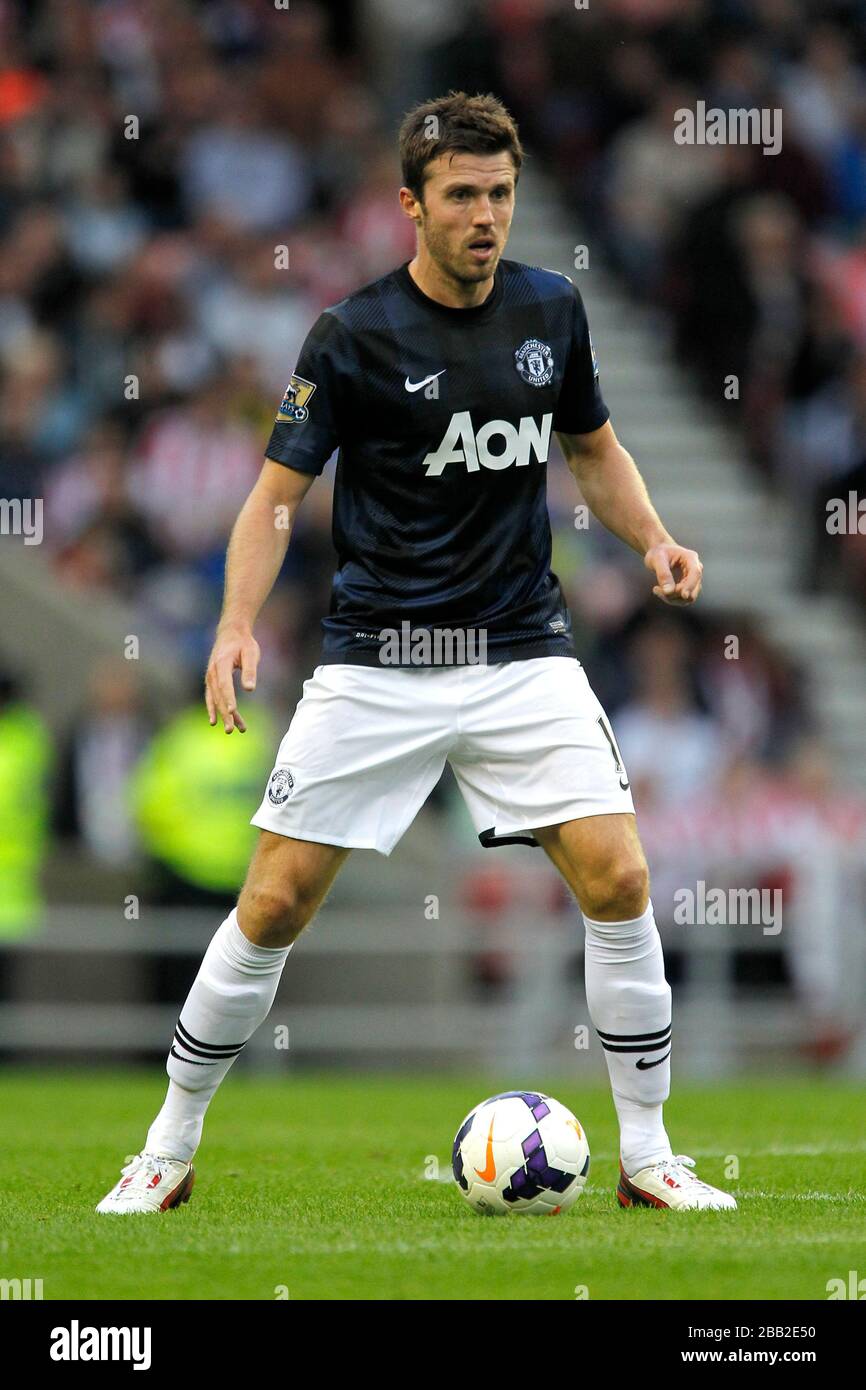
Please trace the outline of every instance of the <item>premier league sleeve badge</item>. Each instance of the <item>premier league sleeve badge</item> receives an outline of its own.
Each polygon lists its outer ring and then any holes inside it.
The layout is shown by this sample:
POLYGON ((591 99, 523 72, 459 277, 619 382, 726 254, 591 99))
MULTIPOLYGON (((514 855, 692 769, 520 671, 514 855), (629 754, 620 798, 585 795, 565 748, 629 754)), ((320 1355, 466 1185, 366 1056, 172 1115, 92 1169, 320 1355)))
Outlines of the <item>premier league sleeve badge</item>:
POLYGON ((294 374, 290 379, 276 418, 276 423, 302 423, 307 420, 309 414, 307 404, 316 389, 316 385, 294 374))

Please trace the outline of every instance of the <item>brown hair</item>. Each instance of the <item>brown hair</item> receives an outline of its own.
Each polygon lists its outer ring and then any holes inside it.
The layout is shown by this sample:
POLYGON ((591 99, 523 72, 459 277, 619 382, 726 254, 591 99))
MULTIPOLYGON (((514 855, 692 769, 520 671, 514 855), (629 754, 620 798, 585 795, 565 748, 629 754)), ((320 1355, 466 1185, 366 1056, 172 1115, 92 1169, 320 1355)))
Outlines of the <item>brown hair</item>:
POLYGON ((440 155, 457 153, 488 154, 509 151, 515 167, 515 182, 519 174, 524 156, 515 122, 501 101, 492 94, 470 96, 466 93, 451 90, 446 96, 420 103, 406 114, 399 131, 399 147, 404 185, 422 202, 426 165, 440 155))

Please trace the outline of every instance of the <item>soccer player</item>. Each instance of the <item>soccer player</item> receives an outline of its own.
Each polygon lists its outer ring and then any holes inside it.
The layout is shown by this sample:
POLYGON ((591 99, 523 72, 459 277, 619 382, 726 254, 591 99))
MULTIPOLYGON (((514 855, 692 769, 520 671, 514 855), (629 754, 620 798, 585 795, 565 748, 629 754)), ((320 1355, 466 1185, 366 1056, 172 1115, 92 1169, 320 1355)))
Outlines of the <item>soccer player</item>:
POLYGON ((322 313, 307 338, 277 415, 263 469, 233 528, 227 555, 224 604, 205 681, 210 724, 245 732, 232 676, 252 692, 259 655, 253 624, 284 562, 291 518, 337 447, 332 531, 339 561, 319 664, 305 686, 253 822, 262 830, 238 903, 215 933, 181 1012, 167 1062, 168 1093, 143 1145, 97 1212, 163 1211, 189 1199, 206 1108, 237 1055, 269 1012, 292 943, 312 918, 352 847, 390 853, 450 762, 483 845, 540 844, 577 897, 586 927, 585 970, 589 1011, 604 1050, 621 1134, 620 1205, 675 1208, 735 1208, 734 1198, 696 1179, 691 1159, 674 1155, 662 1119, 670 1078, 671 1000, 627 775, 613 732, 576 655, 569 616, 551 561, 545 473, 552 431, 593 515, 645 559, 657 598, 670 605, 692 605, 701 591, 701 562, 664 529, 631 456, 617 440, 599 387, 598 368, 581 296, 566 275, 503 259, 523 156, 516 126, 496 98, 453 93, 413 108, 401 125, 402 208, 418 229, 416 257, 322 313))

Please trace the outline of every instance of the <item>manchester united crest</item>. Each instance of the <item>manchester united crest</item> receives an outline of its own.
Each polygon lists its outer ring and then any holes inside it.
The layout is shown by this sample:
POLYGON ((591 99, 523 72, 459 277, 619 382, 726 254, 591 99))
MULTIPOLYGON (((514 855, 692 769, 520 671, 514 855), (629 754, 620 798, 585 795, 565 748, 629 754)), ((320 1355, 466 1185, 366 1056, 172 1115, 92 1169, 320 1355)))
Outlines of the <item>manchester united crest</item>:
POLYGON ((276 806, 283 804, 288 798, 294 787, 294 779, 290 771, 286 768, 278 768, 273 771, 269 780, 267 793, 269 801, 276 806))
POLYGON ((549 345, 533 338, 525 341, 520 348, 515 350, 515 366, 524 381, 533 386, 541 387, 549 384, 553 376, 554 366, 552 351, 549 345))

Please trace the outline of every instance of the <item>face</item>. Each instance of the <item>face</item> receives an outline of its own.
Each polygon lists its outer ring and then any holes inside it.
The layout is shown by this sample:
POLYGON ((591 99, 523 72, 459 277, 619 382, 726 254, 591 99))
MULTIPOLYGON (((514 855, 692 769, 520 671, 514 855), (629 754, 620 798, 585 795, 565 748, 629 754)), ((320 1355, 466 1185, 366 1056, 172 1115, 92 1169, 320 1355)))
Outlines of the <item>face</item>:
POLYGON ((504 152, 490 155, 443 154, 426 166, 422 204, 405 188, 401 190, 402 205, 417 221, 420 243, 445 277, 461 283, 470 284, 490 279, 507 242, 514 209, 515 189, 515 170, 510 154, 504 152))

